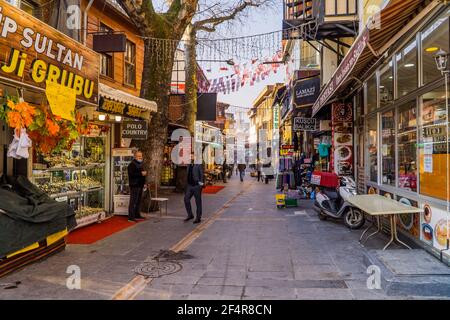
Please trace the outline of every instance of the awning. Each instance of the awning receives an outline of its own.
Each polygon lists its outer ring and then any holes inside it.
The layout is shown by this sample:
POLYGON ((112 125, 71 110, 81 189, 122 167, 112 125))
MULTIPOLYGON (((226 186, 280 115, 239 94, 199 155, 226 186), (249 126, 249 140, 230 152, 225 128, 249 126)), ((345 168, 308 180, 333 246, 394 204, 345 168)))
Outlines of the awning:
POLYGON ((110 87, 103 83, 99 83, 99 93, 102 97, 126 104, 138 108, 143 109, 146 111, 157 112, 157 104, 153 101, 148 100, 140 98, 120 90, 110 87))
POLYGON ((428 13, 440 4, 438 0, 433 1, 429 0, 422 1, 414 0, 391 0, 389 3, 380 13, 379 19, 372 24, 365 27, 353 44, 346 56, 333 75, 331 79, 322 90, 313 107, 313 117, 330 101, 355 82, 361 82, 362 77, 381 56, 386 51, 403 35, 400 31, 410 23, 412 19, 420 13, 422 16, 428 13))

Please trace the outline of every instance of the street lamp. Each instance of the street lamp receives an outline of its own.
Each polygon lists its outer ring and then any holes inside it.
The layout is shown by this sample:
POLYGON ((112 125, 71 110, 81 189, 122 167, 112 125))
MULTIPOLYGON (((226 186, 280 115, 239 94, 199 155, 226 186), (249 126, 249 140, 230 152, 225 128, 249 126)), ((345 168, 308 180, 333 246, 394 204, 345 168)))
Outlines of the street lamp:
POLYGON ((449 160, 449 113, 448 92, 448 75, 450 74, 450 70, 448 70, 448 62, 449 54, 441 49, 435 54, 436 67, 441 73, 444 77, 445 81, 445 92, 446 114, 446 148, 447 152, 446 157, 446 169, 447 177, 446 175, 447 204, 447 242, 446 248, 440 251, 440 258, 443 262, 443 251, 450 250, 450 230, 449 223, 450 207, 449 172, 450 161, 449 160))

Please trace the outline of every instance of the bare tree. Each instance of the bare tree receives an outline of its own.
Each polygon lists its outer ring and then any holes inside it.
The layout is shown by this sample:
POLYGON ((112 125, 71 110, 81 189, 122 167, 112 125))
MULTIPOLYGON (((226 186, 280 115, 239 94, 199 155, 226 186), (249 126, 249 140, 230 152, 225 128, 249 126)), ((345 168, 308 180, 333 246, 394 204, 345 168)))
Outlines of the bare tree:
MULTIPOLYGON (((155 184, 159 185, 161 178, 161 174, 164 146, 166 142, 168 130, 168 109, 172 71, 177 46, 171 46, 171 50, 165 53, 165 59, 158 59, 152 52, 151 40, 155 38, 164 39, 170 39, 177 43, 181 40, 187 28, 191 28, 188 35, 194 36, 187 46, 189 60, 195 61, 195 36, 197 31, 215 32, 217 26, 226 21, 232 20, 247 8, 257 6, 272 0, 231 0, 226 2, 218 0, 203 0, 201 4, 199 0, 172 0, 166 1, 165 12, 155 11, 155 0, 119 0, 122 6, 132 21, 136 24, 145 40, 144 67, 142 76, 141 97, 147 99, 156 101, 158 105, 158 113, 152 117, 149 127, 149 136, 148 140, 138 145, 144 153, 150 164, 151 179, 155 184)), ((188 64, 187 74, 191 77, 186 82, 186 93, 189 103, 186 116, 189 127, 193 133, 196 115, 196 101, 197 87, 196 70, 197 66, 195 62, 188 64)))
POLYGON ((252 7, 259 7, 271 3, 271 0, 241 0, 239 1, 230 1, 231 3, 226 6, 217 4, 215 5, 208 4, 208 6, 203 12, 203 17, 196 19, 187 27, 186 34, 188 40, 185 47, 186 67, 186 96, 187 106, 186 111, 185 124, 193 134, 195 128, 195 123, 197 111, 197 94, 198 90, 197 71, 196 45, 197 39, 197 33, 201 31, 209 33, 213 33, 217 31, 217 27, 223 24, 243 17, 248 9, 252 7))

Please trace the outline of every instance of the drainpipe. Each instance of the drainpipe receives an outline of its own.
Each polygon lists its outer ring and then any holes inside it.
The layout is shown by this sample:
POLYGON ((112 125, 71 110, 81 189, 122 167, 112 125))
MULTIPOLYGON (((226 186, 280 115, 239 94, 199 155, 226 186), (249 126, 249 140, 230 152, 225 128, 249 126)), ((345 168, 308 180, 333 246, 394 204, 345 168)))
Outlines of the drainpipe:
POLYGON ((83 41, 83 45, 86 45, 87 37, 87 21, 88 17, 87 16, 88 12, 90 9, 94 1, 95 0, 89 0, 89 2, 84 12, 84 19, 83 24, 84 22, 83 30, 84 28, 83 41))

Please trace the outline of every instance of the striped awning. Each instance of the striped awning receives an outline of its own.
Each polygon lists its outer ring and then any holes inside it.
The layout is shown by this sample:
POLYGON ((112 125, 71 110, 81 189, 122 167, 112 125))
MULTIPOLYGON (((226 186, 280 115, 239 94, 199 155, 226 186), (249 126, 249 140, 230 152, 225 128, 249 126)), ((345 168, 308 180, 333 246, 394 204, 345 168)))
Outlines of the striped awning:
POLYGON ((156 102, 140 98, 120 90, 110 87, 103 83, 99 83, 99 93, 102 97, 116 101, 120 102, 148 111, 153 112, 157 112, 157 106, 156 102))
POLYGON ((368 24, 355 41, 346 56, 333 75, 331 79, 323 88, 319 97, 313 107, 313 116, 315 116, 323 107, 356 82, 360 82, 365 74, 388 49, 403 35, 400 31, 403 29, 420 13, 429 12, 439 5, 439 0, 391 0, 385 8, 379 13, 379 19, 375 19, 372 23, 368 24))

